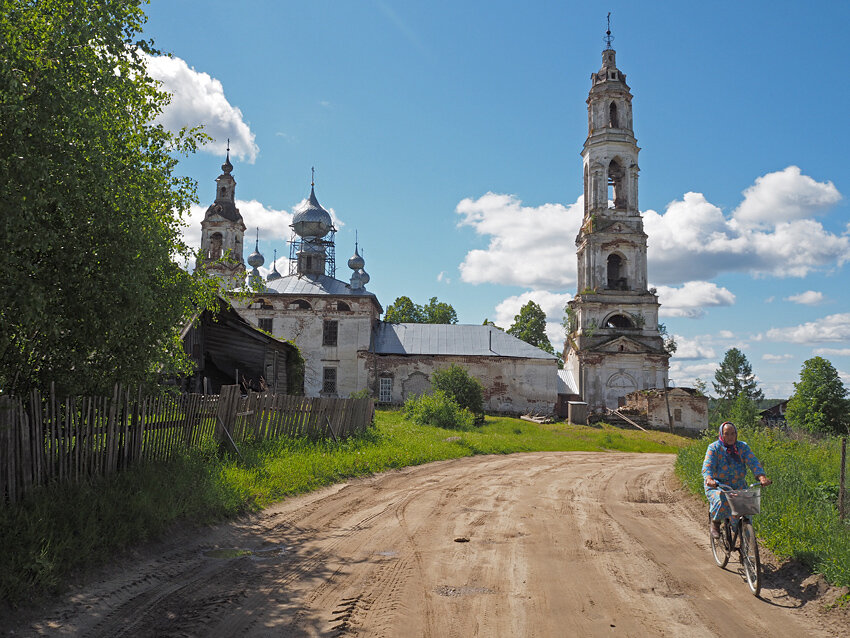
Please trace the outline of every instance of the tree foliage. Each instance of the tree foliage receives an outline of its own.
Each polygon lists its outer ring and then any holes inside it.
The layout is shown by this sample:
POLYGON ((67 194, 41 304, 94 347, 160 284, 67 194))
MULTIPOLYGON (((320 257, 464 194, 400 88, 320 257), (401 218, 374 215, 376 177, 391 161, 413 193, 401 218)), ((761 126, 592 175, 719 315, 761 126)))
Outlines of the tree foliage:
POLYGON ((720 366, 715 372, 715 380, 713 384, 714 389, 720 399, 727 401, 734 401, 743 393, 750 401, 757 401, 763 399, 763 393, 759 388, 750 364, 746 356, 738 348, 731 348, 725 354, 720 366))
POLYGON ((466 369, 461 366, 454 364, 447 368, 435 371, 432 375, 431 383, 435 390, 439 390, 452 397, 461 408, 465 408, 475 414, 483 414, 483 387, 480 381, 469 373, 466 369))
POLYGON ((832 363, 821 357, 817 356, 804 362, 800 375, 800 381, 794 383, 795 391, 787 404, 786 419, 791 426, 814 432, 827 433, 846 433, 850 428, 850 402, 847 398, 848 392, 832 363))
POLYGON ((545 332, 546 324, 546 315, 539 305, 530 299, 521 309, 519 314, 515 315, 513 323, 506 332, 549 353, 554 354, 554 350, 545 332))
POLYGON ((408 296, 400 296, 386 309, 384 320, 390 323, 419 323, 442 324, 457 324, 457 313, 450 304, 438 301, 437 297, 432 297, 425 306, 414 303, 408 296))
POLYGON ((139 383, 162 369, 185 368, 187 361, 179 339, 180 323, 194 312, 197 303, 213 300, 212 289, 176 265, 175 259, 189 254, 181 239, 181 216, 195 199, 193 181, 175 175, 176 154, 193 152, 202 135, 191 129, 175 136, 152 122, 170 99, 146 73, 144 53, 155 53, 151 43, 137 39, 145 19, 140 0, 0 0, 0 193, 0 391, 18 393, 54 382, 65 393, 108 389, 114 382, 139 383))

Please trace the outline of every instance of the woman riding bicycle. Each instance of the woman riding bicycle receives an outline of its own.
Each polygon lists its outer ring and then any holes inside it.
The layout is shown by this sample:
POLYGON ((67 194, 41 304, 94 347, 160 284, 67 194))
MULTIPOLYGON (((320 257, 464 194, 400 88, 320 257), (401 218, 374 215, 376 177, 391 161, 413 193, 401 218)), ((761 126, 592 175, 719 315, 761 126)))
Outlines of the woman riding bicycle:
POLYGON ((710 444, 707 449, 702 469, 706 494, 709 501, 711 522, 710 533, 715 538, 720 538, 720 521, 731 516, 731 510, 718 484, 722 483, 735 489, 743 489, 747 488, 746 473, 748 465, 761 485, 768 485, 772 482, 767 478, 759 461, 745 442, 737 441, 737 427, 728 421, 721 424, 718 435, 718 440, 710 444))

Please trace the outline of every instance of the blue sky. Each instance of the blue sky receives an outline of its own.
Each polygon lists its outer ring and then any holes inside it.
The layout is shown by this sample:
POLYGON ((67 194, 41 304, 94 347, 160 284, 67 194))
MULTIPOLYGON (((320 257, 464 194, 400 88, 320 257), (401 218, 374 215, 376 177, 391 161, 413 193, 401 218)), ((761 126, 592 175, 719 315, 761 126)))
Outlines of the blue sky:
POLYGON ((187 242, 199 245, 201 212, 211 203, 226 139, 230 137, 240 211, 270 265, 275 248, 283 273, 292 210, 309 194, 311 166, 316 168, 316 197, 336 216, 337 278, 347 279, 356 230, 374 291, 385 307, 402 294, 421 304, 434 296, 455 306, 461 323, 481 323, 486 317, 507 328, 523 303, 532 298, 546 310, 552 344, 561 348, 563 304, 575 293, 575 237, 580 220, 581 148, 587 133, 586 101, 591 73, 600 68, 607 10, 612 12, 613 47, 634 96, 634 127, 640 148, 640 204, 649 238, 649 281, 659 289, 663 321, 680 344, 669 373, 676 385, 690 385, 697 376, 708 382, 727 348, 742 348, 769 397, 789 396, 803 361, 817 353, 830 359, 850 384, 850 296, 847 292, 850 228, 847 110, 850 4, 829 2, 599 3, 412 0, 284 1, 152 0, 146 35, 174 57, 150 59, 149 69, 175 97, 162 121, 169 127, 203 124, 216 141, 181 163, 181 171, 197 180, 200 203, 187 221, 187 242))

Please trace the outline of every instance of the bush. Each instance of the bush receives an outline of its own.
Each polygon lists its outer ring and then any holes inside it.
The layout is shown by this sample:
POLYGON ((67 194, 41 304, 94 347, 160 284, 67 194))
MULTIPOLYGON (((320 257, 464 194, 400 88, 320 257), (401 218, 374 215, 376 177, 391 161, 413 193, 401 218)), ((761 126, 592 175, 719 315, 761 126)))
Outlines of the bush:
POLYGON ((483 387, 478 379, 470 375, 466 369, 458 365, 454 364, 447 369, 435 371, 432 375, 432 385, 434 389, 440 391, 453 398, 457 405, 476 415, 483 414, 483 387))
POLYGON ((474 416, 468 409, 460 407, 455 399, 441 390, 435 390, 431 395, 411 396, 405 401, 403 410, 405 418, 420 425, 428 425, 450 429, 468 429, 474 426, 474 416))

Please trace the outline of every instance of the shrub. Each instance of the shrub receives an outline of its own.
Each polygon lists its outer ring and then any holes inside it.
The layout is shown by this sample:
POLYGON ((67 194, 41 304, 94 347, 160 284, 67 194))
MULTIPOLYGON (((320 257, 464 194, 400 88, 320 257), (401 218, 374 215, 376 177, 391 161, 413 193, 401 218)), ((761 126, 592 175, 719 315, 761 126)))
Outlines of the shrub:
POLYGON ((405 418, 420 425, 430 425, 450 429, 468 429, 474 426, 474 416, 468 409, 460 407, 453 397, 441 390, 435 390, 431 395, 411 396, 405 401, 403 410, 405 418))
POLYGON ((454 364, 443 370, 437 370, 432 375, 432 385, 434 389, 440 391, 453 398, 457 405, 474 414, 483 414, 483 386, 478 379, 470 375, 466 369, 458 365, 454 364))

